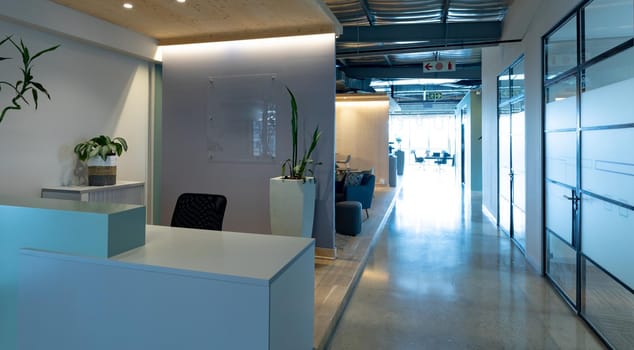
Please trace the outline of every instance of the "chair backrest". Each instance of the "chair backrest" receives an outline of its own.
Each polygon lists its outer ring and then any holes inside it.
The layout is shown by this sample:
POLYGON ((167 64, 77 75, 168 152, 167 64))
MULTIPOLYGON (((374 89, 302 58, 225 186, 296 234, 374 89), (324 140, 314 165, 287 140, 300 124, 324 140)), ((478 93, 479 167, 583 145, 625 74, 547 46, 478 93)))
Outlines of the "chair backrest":
POLYGON ((336 160, 336 163, 346 164, 349 163, 351 159, 351 156, 352 155, 348 154, 345 159, 341 160, 336 160))
POLYGON ((194 228, 212 230, 222 230, 223 219, 227 203, 226 197, 218 194, 190 193, 183 193, 178 198, 173 213, 171 222, 171 226, 176 227, 194 228))

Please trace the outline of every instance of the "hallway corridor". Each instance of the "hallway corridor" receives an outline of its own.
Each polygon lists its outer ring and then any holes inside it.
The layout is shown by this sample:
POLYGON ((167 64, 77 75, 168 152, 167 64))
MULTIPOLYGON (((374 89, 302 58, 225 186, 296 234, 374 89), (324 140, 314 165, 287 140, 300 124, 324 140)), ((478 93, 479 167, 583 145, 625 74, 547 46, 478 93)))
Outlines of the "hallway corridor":
POLYGON ((603 349, 602 344, 556 293, 546 280, 528 266, 521 252, 481 214, 481 197, 463 194, 453 175, 454 167, 410 167, 405 170, 403 189, 397 200, 395 209, 369 257, 366 267, 331 340, 329 349, 547 349, 603 349))

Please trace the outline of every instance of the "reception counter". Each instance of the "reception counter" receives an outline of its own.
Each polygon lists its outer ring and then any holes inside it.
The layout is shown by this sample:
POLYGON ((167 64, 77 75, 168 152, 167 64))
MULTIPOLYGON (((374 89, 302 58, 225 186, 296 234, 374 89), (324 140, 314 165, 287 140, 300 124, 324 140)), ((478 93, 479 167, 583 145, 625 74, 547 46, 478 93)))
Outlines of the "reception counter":
POLYGON ((145 226, 146 244, 109 258, 90 257, 23 248, 20 253, 18 339, 19 349, 295 349, 312 349, 313 340, 314 266, 314 243, 312 239, 154 226, 145 226))
POLYGON ((145 207, 136 205, 84 202, 53 199, 31 198, 16 198, 0 196, 0 350, 12 350, 17 348, 17 320, 18 316, 17 303, 20 249, 29 248, 104 259, 143 245, 145 241, 145 207))

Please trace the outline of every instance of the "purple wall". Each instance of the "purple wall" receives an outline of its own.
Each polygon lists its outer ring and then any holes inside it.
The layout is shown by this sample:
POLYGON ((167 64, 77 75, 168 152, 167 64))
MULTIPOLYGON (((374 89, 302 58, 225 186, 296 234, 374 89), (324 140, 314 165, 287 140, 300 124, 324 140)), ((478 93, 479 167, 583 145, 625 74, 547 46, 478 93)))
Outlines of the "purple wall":
MULTIPOLYGON (((270 233, 269 210, 269 178, 280 176, 280 162, 291 155, 290 124, 290 104, 282 85, 288 85, 296 96, 300 118, 305 121, 303 133, 309 135, 317 124, 323 133, 314 158, 324 164, 316 169, 318 189, 313 235, 317 247, 334 248, 334 202, 333 198, 335 103, 335 35, 304 36, 163 47, 163 120, 161 190, 161 224, 168 224, 177 196, 183 192, 222 193, 229 199, 223 229, 231 231, 270 233), (208 160, 207 123, 210 77, 253 76, 274 73, 280 101, 277 116, 277 160, 272 162, 237 161, 233 162, 216 162, 208 160)), ((226 130, 240 138, 249 138, 249 130, 226 130)), ((219 111, 225 119, 233 111, 219 111)), ((229 145, 234 142, 226 138, 225 143, 229 145)))

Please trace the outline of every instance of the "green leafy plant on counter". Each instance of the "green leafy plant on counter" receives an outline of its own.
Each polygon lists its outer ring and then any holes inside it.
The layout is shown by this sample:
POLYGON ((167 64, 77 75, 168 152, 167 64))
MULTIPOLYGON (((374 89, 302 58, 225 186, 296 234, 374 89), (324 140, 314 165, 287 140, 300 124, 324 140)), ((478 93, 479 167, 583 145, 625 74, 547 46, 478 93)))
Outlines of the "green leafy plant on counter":
POLYGON ((120 156, 125 151, 127 151, 128 147, 126 140, 120 137, 111 138, 107 136, 101 135, 80 143, 74 147, 74 151, 78 156, 81 161, 85 161, 90 158, 97 156, 99 156, 105 161, 108 155, 114 155, 120 156))

